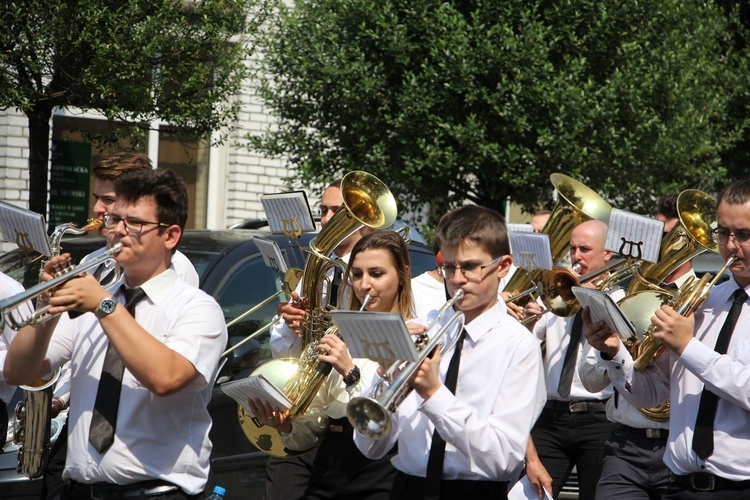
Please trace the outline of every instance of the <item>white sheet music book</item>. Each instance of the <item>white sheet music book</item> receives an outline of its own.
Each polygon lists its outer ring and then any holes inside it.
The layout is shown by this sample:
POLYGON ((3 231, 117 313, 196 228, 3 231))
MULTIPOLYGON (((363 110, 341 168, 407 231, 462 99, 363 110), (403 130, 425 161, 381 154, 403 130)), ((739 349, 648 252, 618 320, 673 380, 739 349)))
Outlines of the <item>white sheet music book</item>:
POLYGON ((14 242, 27 254, 34 250, 46 256, 50 256, 52 251, 46 231, 46 223, 43 215, 0 201, 0 229, 2 232, 3 240, 14 242))
MULTIPOLYGON (((537 492, 536 487, 532 485, 528 477, 529 476, 523 476, 510 490, 507 496, 508 500, 539 500, 539 496, 537 492)), ((547 490, 543 488, 544 494, 544 500, 553 500, 553 498, 547 490)))
POLYGON ((510 243, 513 259, 515 265, 528 271, 540 269, 551 269, 553 265, 549 235, 542 233, 509 232, 510 243))
POLYGON ((287 410, 291 408, 292 404, 283 392, 275 386, 262 375, 255 375, 250 377, 225 383, 220 386, 223 392, 235 400, 249 414, 254 416, 248 405, 248 399, 252 398, 256 398, 269 403, 270 407, 287 410))
POLYGON ((612 209, 605 246, 607 250, 617 253, 625 257, 633 257, 654 263, 658 261, 664 225, 662 221, 618 209, 612 209))
POLYGON ((611 330, 618 333, 624 340, 635 334, 635 327, 609 295, 604 292, 595 289, 573 286, 572 291, 583 307, 589 307, 591 315, 592 322, 603 321, 608 325, 611 330))
POLYGON ((338 327, 343 339, 346 343, 352 357, 368 358, 379 362, 386 366, 398 360, 407 361, 414 361, 418 360, 418 354, 414 341, 414 337, 410 334, 400 313, 390 313, 363 311, 347 311, 337 310, 332 312, 333 321, 338 327))
POLYGON ((262 195, 260 198, 266 214, 271 232, 275 234, 285 234, 296 238, 304 232, 314 232, 316 228, 312 212, 309 205, 305 191, 291 191, 291 192, 268 194, 262 195))
POLYGON ((276 241, 270 240, 257 236, 253 238, 262 256, 265 264, 269 267, 282 274, 287 272, 288 267, 284 258, 276 241))
POLYGON ((533 228, 534 227, 530 224, 510 223, 506 223, 508 232, 517 232, 532 233, 534 232, 533 228))

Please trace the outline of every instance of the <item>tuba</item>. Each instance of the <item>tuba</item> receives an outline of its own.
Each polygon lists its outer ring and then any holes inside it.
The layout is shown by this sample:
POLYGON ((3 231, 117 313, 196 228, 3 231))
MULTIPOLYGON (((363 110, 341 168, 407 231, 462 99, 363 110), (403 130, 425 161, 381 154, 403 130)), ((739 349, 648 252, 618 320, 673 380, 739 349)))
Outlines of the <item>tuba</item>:
MULTIPOLYGON (((30 479, 41 477, 44 472, 50 447, 51 420, 50 411, 55 384, 61 371, 57 370, 49 380, 37 380, 34 384, 20 387, 23 391, 23 400, 18 403, 15 410, 16 426, 14 433, 14 442, 21 445, 18 451, 18 459, 17 472, 22 473, 30 479)), ((71 222, 57 226, 50 237, 50 244, 52 251, 51 257, 61 255, 61 239, 68 233, 80 235, 99 229, 102 225, 102 220, 90 218, 85 226, 78 228, 71 222)), ((11 319, 10 311, 15 310, 17 306, 35 296, 39 298, 42 292, 36 295, 25 292, 22 301, 18 301, 11 307, 5 307, 5 301, 0 308, 0 326, 4 326, 7 317, 11 328, 19 329, 26 324, 35 325, 46 317, 46 309, 35 312, 28 320, 18 321, 11 319)), ((46 291, 53 287, 41 285, 34 287, 46 291)), ((43 271, 46 260, 41 263, 40 276, 43 271)), ((77 273, 69 275, 73 278, 77 273)))
MULTIPOLYGON (((302 291, 307 315, 301 326, 302 352, 298 359, 282 358, 269 361, 253 371, 250 376, 262 374, 275 386, 281 388, 293 404, 289 414, 293 417, 305 412, 330 372, 331 366, 318 362, 317 344, 332 325, 331 308, 323 298, 323 288, 328 270, 342 264, 331 259, 328 255, 349 236, 364 226, 374 229, 389 228, 396 220, 396 201, 387 186, 373 175, 362 171, 353 171, 343 176, 340 187, 344 203, 310 244, 310 255, 305 263, 302 291)), ((294 456, 302 453, 285 448, 276 430, 263 425, 238 406, 238 416, 244 433, 254 446, 268 454, 279 457, 294 456)))
MULTIPOLYGON (((556 172, 549 177, 560 198, 559 199, 541 233, 549 235, 553 262, 558 262, 563 258, 568 250, 570 236, 574 228, 583 222, 593 219, 608 222, 611 210, 611 206, 598 194, 583 184, 570 177, 556 172)), ((518 292, 530 289, 541 279, 542 269, 531 272, 515 272, 502 291, 517 295, 518 299, 511 300, 522 308, 531 298, 531 294, 518 294, 518 292)))

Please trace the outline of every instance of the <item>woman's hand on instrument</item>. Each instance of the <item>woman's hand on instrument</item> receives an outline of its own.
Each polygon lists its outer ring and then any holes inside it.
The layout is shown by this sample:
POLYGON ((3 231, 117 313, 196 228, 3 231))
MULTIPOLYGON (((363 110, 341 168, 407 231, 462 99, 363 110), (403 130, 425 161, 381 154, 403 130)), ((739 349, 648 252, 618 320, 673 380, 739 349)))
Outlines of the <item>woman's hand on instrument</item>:
POLYGON ((439 345, 435 350, 434 354, 430 357, 425 358, 416 372, 411 382, 412 385, 419 395, 426 401, 438 390, 442 384, 439 378, 439 368, 441 357, 439 345))
POLYGON ((419 336, 427 331, 427 326, 422 324, 415 321, 410 321, 406 323, 406 325, 409 333, 413 336, 419 336))
POLYGON ((345 343, 337 335, 327 334, 320 341, 318 345, 318 350, 320 353, 318 357, 318 361, 323 361, 331 364, 336 371, 344 377, 355 367, 345 343))
POLYGON ((288 433, 292 432, 292 423, 288 410, 273 409, 268 402, 264 402, 256 398, 248 399, 248 404, 253 415, 264 425, 272 427, 281 432, 288 433))
POLYGON ((655 314, 652 318, 652 322, 657 328, 653 333, 653 337, 660 340, 669 348, 680 356, 692 338, 695 324, 695 320, 693 315, 685 317, 678 313, 671 307, 664 304, 661 308, 656 310, 655 314))
POLYGON ((525 305, 524 310, 524 316, 528 318, 534 317, 535 319, 529 321, 524 325, 531 331, 533 331, 534 326, 541 316, 540 316, 544 308, 537 302, 532 300, 525 305))
POLYGON ((582 331, 584 336, 590 345, 601 352, 605 354, 611 359, 619 352, 621 342, 618 334, 610 329, 604 321, 592 322, 590 312, 590 310, 587 306, 582 313, 582 331))
POLYGON ((291 296, 292 300, 287 302, 280 303, 277 309, 277 315, 283 319, 289 328, 299 336, 301 336, 301 322, 305 319, 306 313, 305 309, 303 309, 303 301, 296 292, 292 292, 291 296))
MULTIPOLYGON (((526 314, 526 309, 513 302, 507 302, 506 306, 508 314, 513 317, 517 320, 520 321, 524 319, 526 314)), ((503 295, 506 293, 504 291, 503 295)))

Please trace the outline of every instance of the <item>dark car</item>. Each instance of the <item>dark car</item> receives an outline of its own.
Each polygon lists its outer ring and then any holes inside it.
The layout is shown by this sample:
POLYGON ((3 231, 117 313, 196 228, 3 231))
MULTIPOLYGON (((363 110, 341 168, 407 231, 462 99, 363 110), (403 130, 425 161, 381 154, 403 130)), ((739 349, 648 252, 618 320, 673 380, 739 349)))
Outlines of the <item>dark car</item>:
MULTIPOLYGON (((315 235, 304 234, 298 241, 288 237, 273 235, 267 231, 238 229, 221 231, 187 230, 179 247, 192 261, 200 277, 200 287, 215 298, 221 306, 227 322, 239 317, 253 306, 276 294, 282 287, 282 279, 276 271, 266 265, 254 241, 255 236, 273 240, 277 243, 289 267, 304 268, 306 254, 303 249, 315 235)), ((267 329, 228 355, 226 363, 219 374, 209 407, 213 422, 210 434, 213 445, 211 460, 211 471, 206 490, 208 494, 216 484, 227 488, 226 500, 262 498, 265 479, 265 464, 268 456, 251 445, 243 433, 238 421, 237 404, 222 392, 217 383, 247 376, 255 367, 271 359, 267 329)), ((5 499, 39 497, 40 480, 31 481, 15 472, 16 458, 15 445, 7 444, 0 460, 0 496, 5 499)), ((279 302, 287 299, 281 294, 259 309, 243 318, 229 329, 229 346, 235 345, 270 322, 275 314, 279 302)), ((0 257, 0 270, 20 281, 28 288, 38 282, 39 262, 30 264, 17 249, 0 257)), ((102 246, 102 240, 92 236, 64 238, 62 245, 63 251, 71 253, 74 261, 102 246)), ((435 259, 430 247, 412 242, 409 246, 414 276, 435 267, 435 259)))

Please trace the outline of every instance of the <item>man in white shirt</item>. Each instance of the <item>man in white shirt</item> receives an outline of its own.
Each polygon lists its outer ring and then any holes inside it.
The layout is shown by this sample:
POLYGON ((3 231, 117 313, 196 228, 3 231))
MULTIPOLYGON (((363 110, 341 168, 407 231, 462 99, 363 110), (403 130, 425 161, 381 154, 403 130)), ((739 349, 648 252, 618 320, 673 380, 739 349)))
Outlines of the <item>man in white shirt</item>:
MULTIPOLYGON (((451 295, 461 288, 466 295, 455 304, 465 315, 464 333, 454 328, 448 336, 460 335, 455 347, 442 355, 438 352, 423 361, 411 383, 414 389, 391 416, 392 432, 382 440, 374 440, 355 433, 356 446, 369 458, 383 457, 398 441, 398 454, 391 462, 399 470, 391 495, 393 499, 444 498, 506 498, 508 484, 517 478, 532 425, 542 408, 544 395, 541 354, 535 339, 514 319, 507 315, 504 303, 498 300, 499 281, 507 272, 512 261, 504 219, 492 210, 474 205, 467 205, 451 212, 442 218, 436 232, 444 260, 441 268, 451 295)), ((419 321, 428 324, 431 317, 419 321)))
POLYGON ((750 180, 735 181, 719 195, 717 213, 717 228, 714 233, 722 257, 728 260, 733 254, 737 259, 728 267, 732 274, 730 279, 712 288, 706 302, 693 314, 683 316, 667 305, 657 310, 652 321, 657 328, 653 336, 666 346, 665 352, 641 371, 634 370, 631 356, 622 346, 617 336, 601 324, 595 324, 589 336, 591 345, 600 351, 600 362, 606 366, 610 379, 622 396, 638 407, 650 407, 668 398, 671 402, 669 435, 664 460, 671 472, 668 493, 664 498, 736 499, 750 497, 750 457, 746 452, 750 443, 750 397, 748 381, 750 374, 750 352, 747 347, 750 342, 750 309, 747 298, 750 282, 750 180))
MULTIPOLYGON (((228 337, 221 308, 212 297, 179 279, 170 265, 173 252, 180 240, 188 211, 187 191, 182 181, 171 171, 139 171, 121 175, 115 182, 116 201, 111 213, 104 218, 109 246, 122 244, 116 260, 125 273, 109 292, 91 275, 70 280, 45 299, 54 318, 38 326, 22 328, 10 346, 4 370, 9 383, 26 383, 72 360, 69 450, 63 478, 71 481, 65 499, 158 497, 171 500, 200 498, 207 482, 211 444, 208 435, 211 423, 207 408, 218 363, 228 337), (133 294, 141 299, 124 307, 125 296, 133 294), (67 311, 86 313, 71 321, 67 311)), ((50 271, 68 256, 54 257, 45 267, 44 280, 51 279, 50 271)))
MULTIPOLYGON (((549 313, 544 315, 534 324, 527 325, 541 341, 546 343, 544 364, 547 396, 547 403, 533 430, 527 453, 527 475, 540 492, 542 486, 557 497, 575 465, 577 470, 581 498, 594 498, 594 492, 601 473, 604 443, 612 431, 613 424, 606 419, 605 410, 606 401, 613 394, 610 385, 592 393, 584 387, 576 368, 586 346, 582 333, 582 321, 578 320, 580 312, 572 317, 559 317, 549 313)), ((570 256, 573 264, 580 263, 582 275, 601 270, 606 266, 612 254, 604 248, 608 226, 601 221, 591 220, 579 225, 572 231, 570 241, 570 256)), ((526 305, 526 314, 531 317, 542 311, 540 303, 532 301, 526 305)), ((615 300, 624 294, 617 288, 610 293, 615 300)))
MULTIPOLYGON (((663 457, 666 446, 669 425, 668 421, 654 418, 655 409, 640 409, 632 405, 616 391, 607 403, 607 418, 617 425, 605 445, 603 468, 596 492, 596 498, 620 498, 654 500, 662 498, 668 488, 669 470, 663 462, 663 457)), ((579 374, 584 387, 593 392, 604 389, 611 383, 605 367, 598 362, 598 352, 589 345, 587 353, 579 362, 579 374)), ((665 237, 679 222, 677 207, 677 195, 667 195, 658 201, 656 218, 663 221, 665 237)), ((691 262, 687 261, 678 267, 665 278, 664 283, 680 287, 689 279, 695 277, 691 262)), ((589 334, 589 324, 584 315, 584 335, 589 334)))
MULTIPOLYGON (((93 192, 94 204, 92 210, 96 219, 100 220, 113 209, 116 199, 114 188, 114 182, 121 174, 136 171, 152 171, 153 166, 148 156, 139 152, 124 151, 109 155, 101 160, 93 169, 93 192)), ((68 426, 67 422, 50 452, 44 477, 41 498, 55 498, 57 493, 63 485, 62 477, 67 450, 68 426)), ((194 267, 188 258, 178 250, 174 251, 171 263, 180 279, 195 287, 199 287, 199 277, 194 267)), ((53 417, 68 406, 70 397, 69 371, 67 366, 62 368, 55 390, 53 417)), ((116 261, 109 260, 88 271, 102 284, 111 283, 110 275, 115 271, 116 261)), ((80 263, 94 259, 105 253, 109 247, 105 246, 85 256, 80 263)), ((100 237, 105 238, 105 228, 101 227, 98 231, 100 237)))

